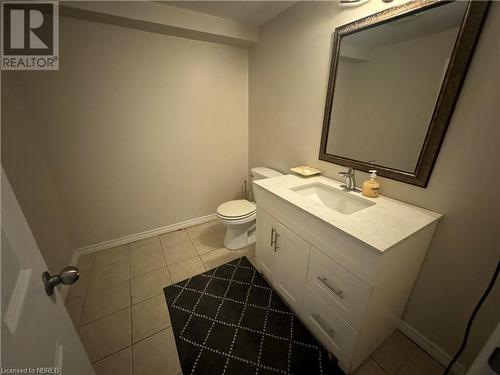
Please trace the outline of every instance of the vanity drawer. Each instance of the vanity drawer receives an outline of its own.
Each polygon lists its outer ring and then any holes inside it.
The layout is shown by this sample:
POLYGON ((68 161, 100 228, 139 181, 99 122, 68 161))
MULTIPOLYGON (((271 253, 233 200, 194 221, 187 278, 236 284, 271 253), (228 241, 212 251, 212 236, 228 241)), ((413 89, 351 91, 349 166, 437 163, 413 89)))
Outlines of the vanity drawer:
POLYGON ((360 328, 369 300, 371 292, 371 288, 345 269, 313 247, 311 247, 308 270, 307 283, 327 305, 336 310, 338 314, 357 330, 360 328))
POLYGON ((313 290, 306 286, 302 312, 305 323, 308 327, 321 342, 339 361, 346 365, 350 364, 353 351, 357 336, 357 332, 332 309, 321 300, 321 299, 313 290))

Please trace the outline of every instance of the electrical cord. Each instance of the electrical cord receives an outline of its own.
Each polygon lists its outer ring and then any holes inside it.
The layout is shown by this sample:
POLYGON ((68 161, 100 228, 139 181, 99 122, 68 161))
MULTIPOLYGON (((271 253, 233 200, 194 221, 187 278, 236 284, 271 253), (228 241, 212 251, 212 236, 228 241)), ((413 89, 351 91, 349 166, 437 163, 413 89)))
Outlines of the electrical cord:
POLYGON ((443 375, 447 375, 450 371, 452 367, 462 353, 467 343, 472 325, 476 315, 482 305, 485 301, 492 289, 496 281, 500 268, 500 260, 497 264, 496 269, 489 284, 478 303, 474 309, 468 321, 463 340, 459 349, 445 370, 444 369, 443 375))

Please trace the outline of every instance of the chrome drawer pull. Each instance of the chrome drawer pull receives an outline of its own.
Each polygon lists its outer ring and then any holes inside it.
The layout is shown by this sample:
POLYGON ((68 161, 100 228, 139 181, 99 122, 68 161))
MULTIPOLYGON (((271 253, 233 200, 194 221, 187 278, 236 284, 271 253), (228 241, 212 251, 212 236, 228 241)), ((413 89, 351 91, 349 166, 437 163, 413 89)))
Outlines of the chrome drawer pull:
POLYGON ((330 337, 334 338, 335 336, 335 331, 330 327, 329 327, 327 323, 323 321, 319 314, 313 313, 311 316, 330 337))
POLYGON ((330 290, 334 293, 340 298, 342 299, 344 298, 343 291, 335 288, 329 284, 326 277, 323 277, 317 276, 317 279, 330 290))
POLYGON ((271 233, 271 241, 270 246, 273 246, 274 242, 274 236, 275 230, 272 226, 271 233))

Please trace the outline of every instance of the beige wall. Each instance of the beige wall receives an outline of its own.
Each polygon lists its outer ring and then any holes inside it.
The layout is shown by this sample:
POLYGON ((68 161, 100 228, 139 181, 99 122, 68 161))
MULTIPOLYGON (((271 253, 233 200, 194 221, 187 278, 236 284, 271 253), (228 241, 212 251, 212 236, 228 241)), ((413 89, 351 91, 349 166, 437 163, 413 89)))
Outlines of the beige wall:
MULTIPOLYGON (((40 143, 66 218, 74 238, 73 247, 89 245, 211 214, 219 204, 240 194, 248 165, 248 49, 197 41, 67 18, 61 18, 60 40, 61 44, 60 70, 56 72, 3 72, 2 91, 9 95, 9 87, 15 87, 23 98, 26 110, 33 120, 29 130, 40 143)), ((8 103, 2 102, 4 127, 17 127, 17 120, 8 103)), ((21 140, 3 136, 1 141, 6 145, 14 140, 21 153, 27 152, 21 140)), ((13 161, 10 171, 22 168, 13 161)), ((28 183, 30 176, 23 176, 23 183, 28 183)))
MULTIPOLYGON (((444 218, 438 227, 403 319, 451 354, 457 349, 468 317, 488 282, 500 256, 498 201, 498 142, 500 138, 498 123, 499 66, 500 4, 493 3, 491 10, 428 187, 424 189, 382 178, 382 194, 442 213, 444 218)), ((330 60, 331 36, 335 27, 396 4, 396 0, 389 5, 379 2, 371 2, 355 8, 339 8, 336 2, 311 2, 299 3, 262 27, 259 44, 250 51, 250 165, 265 165, 286 172, 290 167, 305 164, 318 167, 329 177, 338 178, 337 172, 345 168, 318 160, 319 146, 330 60)), ((481 311, 473 328, 470 342, 460 361, 469 364, 500 316, 500 283, 481 311)), ((364 173, 358 172, 358 184, 368 176, 364 173)))

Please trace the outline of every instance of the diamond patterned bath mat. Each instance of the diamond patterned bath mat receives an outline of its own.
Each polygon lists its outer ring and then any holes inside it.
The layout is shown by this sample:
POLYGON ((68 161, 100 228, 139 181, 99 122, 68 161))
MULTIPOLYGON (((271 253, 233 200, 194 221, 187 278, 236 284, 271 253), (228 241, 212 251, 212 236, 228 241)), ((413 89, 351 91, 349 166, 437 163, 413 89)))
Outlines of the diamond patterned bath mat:
POLYGON ((343 374, 333 361, 329 359, 328 353, 313 337, 249 261, 244 257, 230 262, 204 273, 170 286, 164 289, 181 364, 184 375, 193 374, 218 374, 233 375, 258 374, 343 374))

